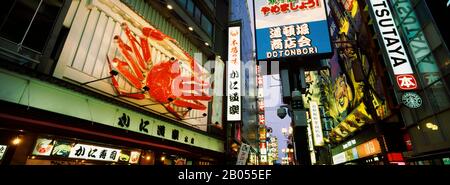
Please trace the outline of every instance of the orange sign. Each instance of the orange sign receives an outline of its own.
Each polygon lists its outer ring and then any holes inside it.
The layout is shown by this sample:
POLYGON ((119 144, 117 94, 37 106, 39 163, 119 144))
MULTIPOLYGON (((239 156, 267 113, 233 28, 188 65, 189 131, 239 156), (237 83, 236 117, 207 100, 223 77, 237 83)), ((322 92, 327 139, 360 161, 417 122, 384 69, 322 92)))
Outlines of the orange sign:
POLYGON ((375 138, 365 143, 361 144, 356 147, 359 159, 360 158, 367 157, 367 156, 374 155, 380 153, 381 153, 381 147, 379 141, 375 138))

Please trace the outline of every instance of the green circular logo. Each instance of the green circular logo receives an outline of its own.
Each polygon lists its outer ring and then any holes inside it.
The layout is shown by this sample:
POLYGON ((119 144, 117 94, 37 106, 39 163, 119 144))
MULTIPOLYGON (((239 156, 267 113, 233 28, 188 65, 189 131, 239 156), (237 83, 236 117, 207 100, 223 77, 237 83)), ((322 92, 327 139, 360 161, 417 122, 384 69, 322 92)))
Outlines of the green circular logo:
POLYGON ((408 107, 413 109, 418 108, 422 105, 422 98, 417 93, 413 92, 407 92, 403 94, 402 99, 403 104, 408 107))

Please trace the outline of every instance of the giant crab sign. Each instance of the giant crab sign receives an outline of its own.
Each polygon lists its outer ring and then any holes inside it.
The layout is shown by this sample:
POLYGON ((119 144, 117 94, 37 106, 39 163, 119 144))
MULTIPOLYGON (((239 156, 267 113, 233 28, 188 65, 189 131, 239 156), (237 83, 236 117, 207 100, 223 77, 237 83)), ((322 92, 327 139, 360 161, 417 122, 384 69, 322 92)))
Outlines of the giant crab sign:
POLYGON ((206 73, 201 71, 201 68, 187 52, 182 53, 188 58, 187 62, 176 59, 172 57, 170 60, 160 62, 152 61, 151 52, 149 45, 149 38, 158 41, 175 40, 155 29, 148 27, 142 28, 142 36, 139 36, 139 41, 134 35, 126 23, 122 23, 122 28, 130 44, 127 44, 117 35, 113 38, 118 47, 118 51, 125 60, 116 57, 111 60, 107 57, 110 70, 118 72, 131 85, 137 89, 142 90, 142 92, 134 93, 121 89, 115 76, 110 77, 112 84, 118 96, 141 100, 146 99, 150 99, 159 103, 164 106, 166 110, 180 120, 184 118, 190 110, 205 110, 207 107, 199 101, 210 101, 211 97, 206 94, 204 90, 208 89, 210 84, 198 78, 206 73), (183 113, 178 113, 173 106, 183 107, 188 110, 183 113), (187 64, 190 69, 188 71, 189 75, 185 75, 181 64, 187 64))

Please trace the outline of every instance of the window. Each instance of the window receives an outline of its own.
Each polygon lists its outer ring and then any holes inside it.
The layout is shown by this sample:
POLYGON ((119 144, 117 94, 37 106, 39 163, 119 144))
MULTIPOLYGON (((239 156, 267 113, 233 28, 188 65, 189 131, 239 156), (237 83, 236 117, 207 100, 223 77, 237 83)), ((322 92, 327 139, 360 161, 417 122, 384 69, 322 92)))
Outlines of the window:
POLYGON ((445 109, 449 107, 450 107, 450 98, 449 100, 450 95, 448 93, 442 80, 438 80, 440 81, 437 81, 428 88, 426 89, 426 93, 428 97, 429 97, 432 104, 437 110, 436 111, 444 110, 445 109))
POLYGON ((200 10, 196 5, 194 15, 194 20, 199 23, 201 22, 201 20, 202 14, 200 10))
POLYGON ((21 45, 36 51, 40 53, 43 52, 44 48, 51 33, 59 12, 64 3, 64 0, 15 0, 17 1, 10 0, 3 2, 2 0, 2 10, 0 14, 0 37, 3 39, 15 44, 18 48, 21 45))
POLYGON ((202 28, 206 31, 208 35, 212 37, 213 35, 213 26, 211 22, 207 17, 203 16, 202 17, 201 24, 202 28))
POLYGON ((187 0, 186 10, 192 15, 194 14, 194 4, 192 0, 187 0))
POLYGON ((184 0, 177 0, 178 4, 183 8, 186 8, 186 2, 188 1, 184 0))

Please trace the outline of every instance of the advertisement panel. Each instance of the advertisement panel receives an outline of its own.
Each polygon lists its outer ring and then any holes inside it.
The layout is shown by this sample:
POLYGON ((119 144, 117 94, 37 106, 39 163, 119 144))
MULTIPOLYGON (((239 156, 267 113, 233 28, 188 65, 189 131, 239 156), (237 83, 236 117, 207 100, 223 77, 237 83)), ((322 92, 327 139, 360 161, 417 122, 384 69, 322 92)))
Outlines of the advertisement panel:
POLYGON ((51 155, 54 156, 65 157, 69 157, 70 152, 74 143, 68 141, 60 140, 55 140, 54 143, 54 147, 51 155))
POLYGON ((237 159, 237 161, 236 165, 246 165, 246 163, 250 149, 250 146, 244 143, 242 143, 240 149, 237 159))
POLYGON ((240 39, 241 41, 240 30, 240 26, 228 27, 228 53, 227 76, 227 121, 241 121, 241 56, 240 39))
POLYGON ((381 153, 381 147, 379 142, 376 138, 357 146, 356 148, 357 152, 359 158, 361 158, 376 154, 381 153))
POLYGON ((304 56, 329 53, 332 52, 330 41, 329 33, 323 30, 328 30, 328 26, 325 5, 325 1, 321 0, 302 0, 284 1, 262 0, 253 0, 254 7, 255 29, 256 43, 257 49, 256 54, 257 60, 275 59, 280 58, 298 56, 304 56))
POLYGON ((310 105, 311 122, 312 128, 311 126, 313 139, 314 143, 314 146, 322 146, 324 145, 322 127, 321 118, 319 112, 319 107, 317 103, 318 102, 312 101, 311 100, 310 105))
POLYGON ((5 153, 6 153, 7 147, 6 145, 0 145, 0 162, 2 160, 5 153))
POLYGON ((51 153, 54 145, 53 140, 53 139, 42 138, 38 138, 36 142, 35 146, 32 153, 33 155, 46 156, 50 156, 51 153))
POLYGON ((396 78, 397 84, 400 90, 413 90, 418 88, 416 79, 415 79, 411 65, 406 52, 405 51, 405 47, 401 39, 392 15, 392 13, 388 5, 387 0, 370 0, 371 7, 374 15, 376 24, 378 28, 381 39, 385 49, 386 55, 393 70, 393 72, 396 78))
POLYGON ((82 144, 76 144, 71 150, 70 155, 69 153, 69 158, 83 159, 94 160, 108 161, 117 162, 119 159, 121 152, 121 150, 117 149, 102 147, 90 145, 82 144))

